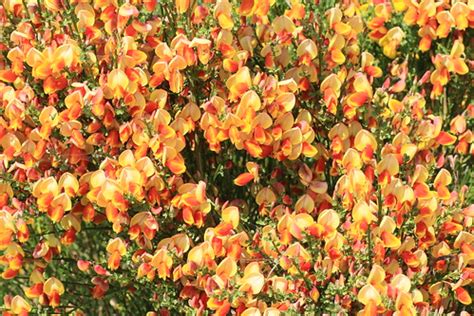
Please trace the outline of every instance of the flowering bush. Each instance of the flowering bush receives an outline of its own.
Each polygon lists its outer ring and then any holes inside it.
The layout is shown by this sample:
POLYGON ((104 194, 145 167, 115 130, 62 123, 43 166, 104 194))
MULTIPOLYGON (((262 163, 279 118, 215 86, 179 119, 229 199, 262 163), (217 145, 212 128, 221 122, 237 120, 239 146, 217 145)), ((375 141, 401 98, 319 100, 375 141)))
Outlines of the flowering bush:
POLYGON ((285 1, 281 0, 1 0, 0 5, 0 264, 3 315, 50 314, 95 315, 220 315, 267 316, 308 314, 407 315, 441 313, 469 314, 474 276, 474 192, 473 161, 474 91, 474 0, 285 1))

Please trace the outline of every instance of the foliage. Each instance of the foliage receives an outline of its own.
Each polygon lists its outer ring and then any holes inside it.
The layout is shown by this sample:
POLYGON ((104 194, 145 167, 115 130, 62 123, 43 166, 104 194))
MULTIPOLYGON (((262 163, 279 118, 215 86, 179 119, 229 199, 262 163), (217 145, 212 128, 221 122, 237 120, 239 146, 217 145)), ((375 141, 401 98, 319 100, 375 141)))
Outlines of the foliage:
POLYGON ((469 314, 474 276, 473 193, 474 53, 474 2, 462 0, 359 0, 258 0, 81 0, 0 0, 0 244, 2 315, 52 314, 93 315, 254 315, 406 315, 442 313, 469 314))

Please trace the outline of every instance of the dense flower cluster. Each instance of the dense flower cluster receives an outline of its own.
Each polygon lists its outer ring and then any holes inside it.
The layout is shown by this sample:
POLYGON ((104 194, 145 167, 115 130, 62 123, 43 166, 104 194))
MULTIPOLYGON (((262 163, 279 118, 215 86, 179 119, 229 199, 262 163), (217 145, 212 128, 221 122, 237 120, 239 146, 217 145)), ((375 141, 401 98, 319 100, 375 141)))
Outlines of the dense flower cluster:
POLYGON ((4 316, 49 313, 80 315, 230 315, 257 316, 338 314, 343 315, 409 315, 437 313, 468 314, 474 285, 474 179, 472 168, 474 161, 474 1, 470 0, 323 0, 0 0, 0 237, 1 309, 4 316))

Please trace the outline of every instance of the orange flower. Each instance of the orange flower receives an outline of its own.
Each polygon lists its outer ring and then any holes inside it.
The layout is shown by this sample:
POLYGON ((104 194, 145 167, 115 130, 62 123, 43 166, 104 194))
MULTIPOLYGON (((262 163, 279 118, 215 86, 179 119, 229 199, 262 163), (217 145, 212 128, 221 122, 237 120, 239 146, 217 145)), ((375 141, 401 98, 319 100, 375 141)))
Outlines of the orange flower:
POLYGON ((54 277, 51 277, 44 282, 43 289, 44 293, 48 296, 49 301, 49 305, 53 307, 59 306, 60 302, 60 296, 63 295, 65 290, 63 285, 62 282, 54 277))
POLYGON ((253 262, 248 264, 244 270, 244 276, 237 282, 240 286, 239 290, 245 292, 249 292, 247 293, 255 295, 260 293, 264 285, 265 281, 263 274, 260 272, 260 268, 258 262, 253 262))
POLYGON ((467 305, 471 305, 472 301, 468 291, 461 287, 457 287, 455 291, 456 297, 462 304, 467 305))
POLYGON ((342 35, 336 34, 331 39, 328 46, 328 52, 327 59, 335 65, 339 65, 343 64, 346 60, 346 58, 342 51, 346 44, 344 37, 342 35))
POLYGON ((177 207, 182 209, 182 217, 185 223, 189 225, 196 225, 197 227, 201 227, 204 221, 204 217, 211 209, 211 204, 207 201, 205 189, 206 189, 206 184, 202 181, 197 184, 187 183, 180 186, 178 190, 178 195, 174 197, 172 203, 177 207))
POLYGON ((365 201, 361 201, 356 204, 353 209, 352 212, 353 219, 356 224, 362 231, 366 231, 369 225, 377 219, 374 213, 375 208, 373 204, 368 205, 365 201))
POLYGON ((228 78, 226 82, 226 86, 228 87, 230 93, 229 98, 231 100, 236 100, 237 96, 239 96, 246 92, 250 88, 252 84, 249 70, 247 67, 243 67, 233 75, 228 78))
POLYGON ((330 26, 336 33, 344 36, 348 35, 351 31, 351 26, 343 22, 342 21, 343 14, 339 8, 330 8, 326 13, 327 16, 329 21, 330 26))
POLYGON ((374 136, 369 132, 365 130, 361 129, 356 135, 354 141, 354 147, 362 153, 362 157, 361 155, 363 161, 368 161, 372 158, 373 154, 377 149, 378 145, 376 141, 374 136))
POLYGON ((308 270, 309 266, 309 263, 311 256, 308 252, 300 243, 297 242, 290 245, 283 254, 280 258, 279 263, 282 268, 288 271, 289 275, 295 275, 299 274, 299 271, 304 270, 308 270))
POLYGON ((0 257, 0 264, 5 265, 6 269, 2 273, 2 278, 7 280, 15 278, 23 267, 23 260, 25 256, 24 250, 17 244, 12 242, 5 248, 4 255, 0 257))
POLYGON ((359 290, 357 297, 358 301, 362 303, 365 307, 364 308, 364 314, 367 315, 375 315, 376 313, 377 306, 381 304, 382 303, 382 299, 379 293, 374 286, 370 285, 371 284, 367 284, 359 290))
POLYGON ((365 75, 359 73, 355 75, 355 79, 353 83, 354 93, 350 94, 347 99, 347 105, 352 108, 357 108, 363 105, 366 101, 370 101, 372 97, 373 91, 372 93, 372 88, 368 80, 365 75))
POLYGON ((171 270, 171 269, 173 262, 171 257, 167 252, 166 250, 162 248, 156 252, 152 259, 151 264, 158 272, 158 276, 163 279, 165 279, 170 276, 171 270))
POLYGON ((313 224, 314 220, 310 215, 302 213, 297 215, 292 214, 290 215, 286 214, 279 220, 278 224, 277 229, 281 236, 281 240, 280 241, 284 244, 289 244, 293 237, 299 240, 303 239, 303 232, 309 227, 313 224))
MULTIPOLYGON (((108 84, 107 87, 111 92, 110 96, 114 98, 123 98, 127 92, 127 90, 129 86, 130 81, 129 79, 123 70, 118 69, 114 69, 108 74, 107 81, 108 84)), ((107 96, 107 90, 105 92, 107 96)))
POLYGON ((232 29, 234 23, 232 19, 232 13, 231 15, 232 8, 231 4, 226 0, 218 0, 215 6, 214 11, 214 15, 218 22, 221 28, 226 29, 224 30, 232 29))
POLYGON ((276 196, 272 189, 268 187, 264 187, 266 188, 262 188, 258 193, 256 197, 256 201, 258 205, 269 204, 271 204, 275 202, 276 200, 276 196))
POLYGON ((405 34, 401 29, 400 27, 395 27, 391 29, 379 40, 379 44, 383 49, 383 53, 388 57, 392 59, 396 57, 397 51, 397 49, 405 35, 405 34))
POLYGON ((188 0, 175 0, 175 4, 177 12, 180 14, 181 14, 185 13, 188 9, 190 5, 190 1, 188 0))
POLYGON ((230 206, 225 208, 222 210, 222 219, 224 222, 232 224, 232 226, 235 230, 239 224, 240 217, 238 208, 234 206, 230 206))
POLYGON ((435 56, 433 62, 436 68, 431 74, 430 79, 431 82, 434 86, 431 94, 431 98, 435 98, 441 95, 443 87, 447 84, 451 73, 455 73, 460 75, 464 75, 469 71, 467 66, 462 56, 464 52, 464 46, 462 42, 457 39, 453 44, 450 55, 443 55, 439 54, 435 56))
POLYGON ((141 232, 148 241, 153 239, 155 235, 159 228, 158 223, 151 213, 147 212, 141 212, 134 215, 130 221, 130 225, 129 234, 131 239, 133 240, 139 237, 139 235, 141 232))
POLYGON ((194 38, 191 43, 190 47, 196 47, 197 49, 197 54, 200 62, 205 65, 208 64, 209 61, 211 57, 211 41, 206 39, 200 38, 194 38))
POLYGON ((16 228, 14 224, 13 218, 10 213, 4 210, 0 210, 0 250, 3 250, 7 248, 13 240, 13 236, 16 231, 16 228))
POLYGON ((126 255, 126 246, 122 239, 118 238, 114 238, 116 239, 109 240, 106 250, 110 255, 108 259, 108 268, 112 270, 115 270, 119 268, 122 256, 126 255))
POLYGON ((330 113, 335 114, 337 110, 338 100, 342 83, 336 74, 331 74, 325 78, 321 84, 320 88, 323 93, 323 98, 326 105, 330 113))
POLYGON ((452 182, 452 178, 449 172, 445 169, 441 169, 434 180, 433 184, 435 189, 436 189, 438 194, 438 198, 442 200, 446 200, 450 198, 450 193, 447 187, 452 182))
POLYGON ((401 242, 399 238, 394 235, 394 232, 396 228, 396 223, 391 217, 385 216, 381 219, 380 226, 377 228, 379 235, 384 247, 393 249, 397 249, 401 246, 401 242))
POLYGON ((318 54, 318 49, 315 43, 310 39, 305 39, 305 40, 301 42, 297 49, 297 54, 300 60, 301 64, 308 65, 310 64, 312 60, 316 58, 318 54))
POLYGON ((206 241, 196 246, 189 251, 186 264, 182 268, 184 275, 193 275, 194 271, 198 268, 206 266, 206 267, 211 268, 216 265, 214 260, 215 256, 214 250, 209 242, 206 241))
POLYGON ((11 308, 10 309, 13 314, 22 315, 28 315, 32 308, 30 304, 22 297, 18 295, 17 295, 15 296, 14 296, 10 304, 11 304, 11 308))

